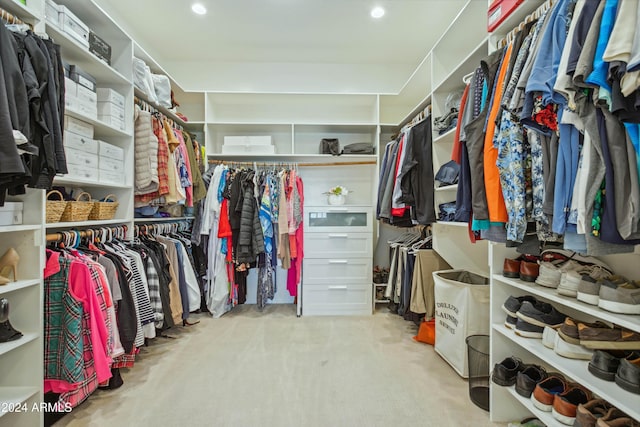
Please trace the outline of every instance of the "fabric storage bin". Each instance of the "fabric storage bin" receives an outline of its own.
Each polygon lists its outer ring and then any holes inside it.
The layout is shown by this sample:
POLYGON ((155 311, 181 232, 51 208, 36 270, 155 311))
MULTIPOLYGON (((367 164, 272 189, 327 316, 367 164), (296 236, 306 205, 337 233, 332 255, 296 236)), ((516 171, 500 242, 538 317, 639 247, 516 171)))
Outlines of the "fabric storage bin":
POLYGON ((0 226, 21 225, 23 222, 23 202, 5 202, 4 206, 0 207, 0 226))
POLYGON ((489 279, 480 275, 463 270, 443 270, 433 272, 435 301, 436 336, 435 347, 436 352, 448 362, 461 377, 468 378, 468 365, 466 345, 466 338, 471 335, 488 335, 490 328, 490 308, 489 304, 490 294, 489 279))

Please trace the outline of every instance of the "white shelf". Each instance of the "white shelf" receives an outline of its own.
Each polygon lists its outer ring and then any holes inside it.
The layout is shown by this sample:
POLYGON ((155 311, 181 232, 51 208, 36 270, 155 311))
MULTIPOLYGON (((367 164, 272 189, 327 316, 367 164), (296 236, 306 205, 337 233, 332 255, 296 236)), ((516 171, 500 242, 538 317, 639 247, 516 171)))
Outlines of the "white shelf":
POLYGON ((434 145, 435 144, 442 144, 453 143, 454 141, 456 129, 455 127, 453 128, 441 135, 437 135, 433 140, 434 145))
POLYGON ((30 280, 21 280, 9 283, 5 285, 0 286, 0 296, 11 292, 30 287, 35 286, 39 286, 42 280, 38 279, 32 279, 30 280))
MULTIPOLYGON (((541 340, 537 339, 525 338, 517 336, 513 331, 507 328, 502 324, 494 324, 492 327, 493 330, 503 335, 527 351, 567 376, 580 383, 599 396, 625 412, 633 418, 640 419, 640 405, 637 404, 640 400, 638 396, 621 388, 614 382, 605 381, 592 375, 588 370, 588 361, 564 358, 556 354, 554 350, 548 348, 543 345, 541 340), (589 378, 586 383, 585 378, 589 378)), ((523 360, 524 364, 531 361, 523 360)))
POLYGON ((445 226, 458 227, 462 227, 466 228, 468 227, 468 223, 466 222, 453 222, 441 221, 437 221, 436 224, 445 226))
MULTIPOLYGON (((454 185, 450 185, 442 187, 437 187, 435 188, 435 192, 442 192, 457 191, 458 187, 458 184, 452 184, 454 185)), ((462 223, 466 225, 468 223, 462 223)))
POLYGON ((530 398, 526 398, 518 394, 515 390, 515 386, 504 387, 494 384, 494 386, 503 388, 507 390, 511 395, 525 407, 535 416, 542 421, 545 425, 550 426, 563 426, 553 417, 551 412, 547 412, 541 411, 535 407, 533 403, 530 398))
POLYGON ((94 126, 95 132, 96 137, 106 136, 125 137, 131 137, 131 134, 123 130, 114 128, 107 124, 97 119, 92 118, 85 115, 74 110, 67 108, 65 110, 65 114, 86 122, 94 126))
POLYGON ((125 185, 85 180, 77 178, 69 178, 65 176, 61 176, 59 177, 55 177, 53 182, 54 186, 68 186, 77 187, 81 186, 94 187, 106 188, 119 189, 131 189, 131 186, 125 185))
POLYGON ((38 20, 39 18, 29 7, 15 0, 0 0, 0 7, 4 9, 14 15, 18 18, 24 20, 38 20))
POLYGON ((28 225, 30 224, 24 225, 25 224, 21 225, 1 226, 0 227, 0 233, 15 232, 29 231, 33 231, 37 230, 41 228, 41 224, 35 225, 28 225))
POLYGON ((607 322, 614 323, 619 326, 640 332, 640 316, 634 315, 628 315, 612 313, 601 309, 597 306, 590 305, 582 302, 576 299, 563 296, 557 294, 555 289, 543 287, 530 282, 507 278, 499 274, 494 274, 493 279, 501 282, 507 285, 523 290, 529 294, 541 297, 547 300, 575 310, 579 311, 607 322))
MULTIPOLYGON (((0 403, 6 404, 10 407, 25 403, 29 399, 39 393, 39 388, 35 387, 0 387, 0 403)), ((2 409, 4 408, 0 408, 0 418, 10 412, 3 412, 2 409)), ((31 408, 28 408, 28 412, 30 412, 31 408)))
POLYGON ((488 36, 481 40, 481 41, 441 82, 438 82, 433 91, 444 95, 449 93, 457 89, 461 89, 465 86, 462 79, 465 75, 473 71, 480 66, 480 62, 488 53, 488 36))
POLYGON ((429 105, 431 105, 432 93, 430 92, 415 106, 413 108, 401 121, 398 127, 402 127, 408 123, 429 105))
POLYGON ((55 42, 61 46, 62 57, 68 62, 72 64, 76 64, 94 77, 101 85, 108 84, 130 86, 131 82, 126 77, 90 52, 86 47, 62 31, 57 27, 46 22, 46 32, 55 42))
MULTIPOLYGON (((35 340, 39 337, 39 333, 23 333, 23 337, 17 340, 4 343, 0 343, 0 356, 10 352, 30 342, 35 340)), ((37 313, 34 313, 34 317, 38 315, 37 313)))
POLYGON ((225 160, 230 162, 237 161, 253 161, 258 162, 283 160, 283 161, 300 163, 307 162, 328 163, 351 162, 363 161, 364 162, 376 162, 378 155, 357 155, 353 154, 349 155, 334 156, 325 154, 213 154, 209 153, 208 158, 213 159, 225 160))
POLYGON ((164 218, 134 218, 134 222, 137 223, 148 223, 169 222, 191 220, 195 219, 193 218, 195 217, 168 217, 164 218))
POLYGON ((373 302, 378 303, 389 303, 390 301, 390 299, 386 299, 378 300, 377 299, 373 302))
POLYGON ((111 225, 118 224, 123 224, 131 221, 128 219, 114 219, 110 220, 103 220, 87 221, 69 222, 47 223, 46 226, 47 230, 54 229, 71 228, 75 227, 80 228, 87 228, 95 226, 111 225))

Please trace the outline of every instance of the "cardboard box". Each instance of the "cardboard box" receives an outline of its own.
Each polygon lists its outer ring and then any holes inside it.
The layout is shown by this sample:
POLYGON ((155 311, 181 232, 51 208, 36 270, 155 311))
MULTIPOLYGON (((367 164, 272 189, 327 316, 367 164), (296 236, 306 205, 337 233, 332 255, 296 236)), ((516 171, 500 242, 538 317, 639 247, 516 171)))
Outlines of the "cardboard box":
POLYGON ((93 140, 94 134, 94 126, 91 124, 67 115, 65 115, 64 120, 64 127, 65 131, 70 131, 80 136, 93 140))
POLYGON ((224 136, 224 145, 231 146, 245 146, 249 145, 266 146, 272 145, 272 136, 224 136))
POLYGON ((98 120, 102 122, 108 126, 122 131, 126 130, 125 123, 124 121, 117 117, 108 115, 100 115, 102 116, 98 116, 98 120))
POLYGON ((77 179, 85 181, 97 181, 98 174, 95 168, 91 168, 81 165, 67 164, 68 173, 66 178, 77 179))
POLYGON ((99 146, 98 142, 90 138, 78 134, 70 131, 65 131, 63 138, 63 143, 65 147, 71 149, 79 151, 83 153, 88 154, 97 155, 99 151, 99 146))
POLYGON ((89 51, 97 57, 105 62, 109 65, 111 65, 111 46, 105 41, 97 35, 92 31, 90 29, 89 36, 89 51))
POLYGON ((88 48, 89 46, 89 27, 83 22, 65 6, 61 5, 60 8, 60 29, 67 34, 88 48))
POLYGON ((492 32, 515 10, 522 4, 524 0, 494 0, 492 4, 489 6, 488 15, 488 32, 492 32))
POLYGON ((98 170, 99 179, 100 183, 108 183, 122 185, 126 185, 125 178, 125 174, 121 173, 108 171, 104 170, 98 170))
POLYGON ((76 65, 71 65, 70 75, 71 79, 75 81, 80 85, 94 92, 96 91, 96 79, 90 74, 86 72, 76 65))
POLYGON ((22 225, 23 221, 23 202, 5 202, 4 206, 0 207, 0 226, 22 225))
POLYGON ((121 160, 112 159, 107 157, 99 157, 99 169, 111 172, 122 173, 123 175, 124 169, 124 162, 121 160))
POLYGON ((67 164, 83 166, 91 168, 95 170, 98 169, 99 162, 99 158, 97 154, 90 154, 84 151, 79 150, 66 146, 65 147, 65 151, 67 164))
POLYGON ((103 88, 97 87, 97 96, 98 102, 109 102, 124 109, 125 107, 125 97, 121 94, 114 90, 110 88, 103 88))
POLYGON ((124 108, 118 106, 112 103, 108 102, 98 102, 98 116, 112 116, 117 118, 122 121, 126 120, 125 119, 125 112, 124 108))
POLYGON ((124 152, 123 148, 108 143, 103 141, 97 141, 99 146, 98 153, 101 158, 104 157, 122 161, 124 160, 124 152))

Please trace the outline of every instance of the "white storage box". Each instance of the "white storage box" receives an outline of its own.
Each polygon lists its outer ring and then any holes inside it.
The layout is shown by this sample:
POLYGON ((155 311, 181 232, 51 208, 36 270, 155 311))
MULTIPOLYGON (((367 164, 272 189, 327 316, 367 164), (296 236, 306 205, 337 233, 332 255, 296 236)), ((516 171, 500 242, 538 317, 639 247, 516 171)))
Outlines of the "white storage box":
POLYGON ((84 153, 97 155, 98 151, 98 145, 97 141, 75 133, 67 130, 64 134, 63 140, 65 148, 81 151, 84 153))
POLYGON ((94 126, 88 123, 70 116, 65 115, 64 120, 64 127, 65 131, 70 131, 81 136, 91 139, 93 139, 94 133, 94 126))
POLYGON ((97 96, 98 102, 109 102, 115 105, 124 109, 125 107, 125 97, 121 94, 114 90, 110 88, 97 88, 97 96))
POLYGON ((114 116, 106 115, 100 115, 99 117, 98 115, 98 120, 115 129, 123 130, 123 132, 126 128, 125 127, 125 122, 119 118, 114 116))
POLYGON ((125 121, 125 111, 123 107, 120 107, 115 104, 108 102, 98 102, 98 117, 107 116, 112 116, 119 119, 121 121, 125 121))
POLYGON ((65 96, 77 97, 77 83, 69 78, 70 77, 65 77, 65 96))
POLYGON ((125 175, 122 173, 114 172, 103 170, 98 170, 99 179, 100 183, 107 183, 121 185, 125 185, 125 175))
POLYGON ((61 10, 60 6, 51 0, 47 0, 45 8, 45 17, 47 22, 57 27, 61 26, 60 25, 60 10, 61 10))
POLYGON ((88 167, 94 169, 98 168, 98 154, 91 154, 84 151, 79 150, 67 147, 65 147, 65 152, 67 164, 71 164, 88 167))
POLYGON ((89 27, 76 16, 67 7, 60 5, 60 26, 63 31, 88 48, 89 46, 89 27))
POLYGON ((99 145, 99 153, 100 157, 104 157, 122 161, 124 158, 124 150, 121 148, 112 144, 102 141, 97 141, 99 145))
POLYGON ((4 206, 0 207, 0 226, 22 225, 23 221, 23 202, 5 202, 4 206))
POLYGON ((488 278, 463 270, 442 270, 433 272, 435 304, 436 335, 434 349, 442 357, 464 378, 468 378, 468 367, 466 341, 467 336, 479 334, 488 334, 490 329, 490 314, 489 299, 490 287, 488 278))
POLYGON ((97 104, 97 96, 96 92, 93 91, 80 84, 77 84, 77 95, 78 99, 82 102, 86 102, 90 104, 97 104))
POLYGON ((67 165, 68 173, 66 178, 71 179, 77 179, 85 181, 97 181, 97 176, 96 169, 80 165, 69 164, 67 165))
POLYGON ((76 97, 69 96, 65 96, 65 108, 75 112, 90 119, 97 120, 97 103, 92 103, 84 101, 76 97))
POLYGON ((124 162, 121 160, 112 159, 107 157, 99 157, 99 169, 101 170, 120 173, 124 173, 124 162))
POLYGON ((275 154, 275 147, 270 145, 222 145, 222 154, 275 154))
POLYGON ((273 145, 271 136, 224 136, 224 146, 239 146, 243 147, 248 145, 257 146, 268 146, 273 145))

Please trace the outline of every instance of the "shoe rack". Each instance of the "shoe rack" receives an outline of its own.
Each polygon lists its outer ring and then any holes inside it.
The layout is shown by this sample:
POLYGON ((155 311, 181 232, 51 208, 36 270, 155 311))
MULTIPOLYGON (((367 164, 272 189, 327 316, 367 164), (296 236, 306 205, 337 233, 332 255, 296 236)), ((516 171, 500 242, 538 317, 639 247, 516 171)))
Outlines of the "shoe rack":
MULTIPOLYGON (((550 303, 559 311, 573 318, 583 321, 591 322, 599 320, 638 332, 640 332, 640 316, 612 313, 569 297, 558 295, 555 289, 543 287, 534 283, 504 277, 502 271, 505 258, 516 258, 519 254, 513 249, 500 244, 489 244, 489 254, 491 281, 491 358, 490 367, 510 356, 518 357, 525 363, 534 363, 544 366, 548 372, 559 372, 567 378, 580 384, 637 420, 640 420, 640 396, 624 390, 615 383, 602 380, 588 372, 588 361, 564 358, 542 344, 542 339, 523 338, 504 326, 505 313, 500 307, 509 296, 533 295, 540 300, 550 303)), ((550 412, 542 412, 534 408, 531 400, 518 395, 513 387, 502 387, 491 382, 491 420, 495 422, 504 422, 523 418, 533 414, 549 425, 558 425, 558 421, 552 417, 550 412)), ((640 254, 635 253, 597 257, 609 265, 615 273, 636 280, 640 279, 640 270, 636 267, 640 261, 640 254)))
POLYGON ((12 226, 0 226, 0 257, 12 248, 18 253, 17 278, 13 276, 11 265, 0 264, 0 272, 7 274, 9 282, 0 286, 0 298, 6 299, 9 304, 8 318, 11 326, 22 334, 21 338, 0 343, 0 421, 0 425, 42 425, 43 421, 42 414, 33 410, 33 405, 43 401, 42 389, 43 379, 43 333, 42 329, 43 303, 43 285, 42 272, 44 268, 44 237, 43 233, 44 213, 44 192, 40 190, 28 190, 24 196, 10 198, 7 200, 23 202, 23 224, 12 226))

